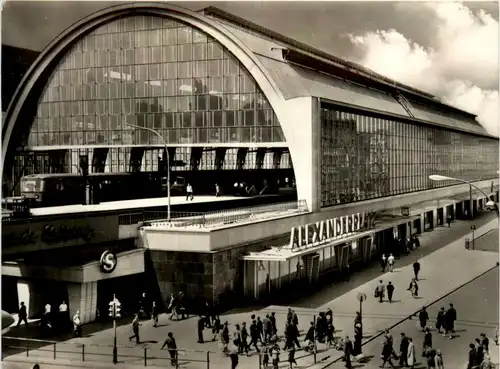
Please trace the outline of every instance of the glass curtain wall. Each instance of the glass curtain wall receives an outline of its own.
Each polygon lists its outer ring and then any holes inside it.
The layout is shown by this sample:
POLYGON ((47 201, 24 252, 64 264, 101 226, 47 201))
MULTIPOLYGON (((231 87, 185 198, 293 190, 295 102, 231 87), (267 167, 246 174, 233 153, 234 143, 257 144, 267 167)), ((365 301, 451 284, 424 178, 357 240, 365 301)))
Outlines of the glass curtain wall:
POLYGON ((331 109, 322 109, 321 126, 321 143, 322 151, 321 174, 321 206, 324 207, 429 189, 458 184, 453 181, 434 182, 428 179, 429 175, 436 174, 470 180, 476 180, 496 178, 499 165, 498 140, 444 130, 437 128, 400 122, 385 118, 374 117, 331 109))
POLYGON ((284 137, 278 121, 267 100, 243 65, 223 46, 202 32, 190 26, 168 18, 149 16, 133 16, 114 21, 98 28, 76 43, 56 68, 40 100, 28 142, 29 147, 63 147, 97 145, 150 145, 159 144, 157 137, 149 132, 128 127, 122 123, 128 123, 153 128, 159 131, 169 144, 214 143, 236 142, 241 143, 284 142, 284 137))

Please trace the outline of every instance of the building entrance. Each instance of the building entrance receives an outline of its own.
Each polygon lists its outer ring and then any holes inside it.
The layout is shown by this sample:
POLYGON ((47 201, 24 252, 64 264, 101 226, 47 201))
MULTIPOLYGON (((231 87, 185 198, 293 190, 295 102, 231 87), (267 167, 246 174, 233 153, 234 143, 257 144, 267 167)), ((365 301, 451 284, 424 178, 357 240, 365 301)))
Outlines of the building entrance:
POLYGON ((438 208, 437 211, 437 225, 439 226, 443 226, 444 224, 444 212, 443 208, 438 208))

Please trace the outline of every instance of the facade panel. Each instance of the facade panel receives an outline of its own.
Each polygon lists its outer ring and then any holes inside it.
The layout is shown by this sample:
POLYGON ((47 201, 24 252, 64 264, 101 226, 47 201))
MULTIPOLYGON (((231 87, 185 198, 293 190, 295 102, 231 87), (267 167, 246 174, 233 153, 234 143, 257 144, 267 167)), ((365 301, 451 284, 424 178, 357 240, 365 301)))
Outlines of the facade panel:
POLYGON ((243 65, 218 42, 192 27, 167 18, 150 16, 134 16, 114 21, 98 28, 75 44, 55 70, 40 99, 37 113, 29 138, 29 147, 103 145, 151 145, 160 144, 156 136, 146 131, 138 131, 123 123, 129 123, 158 130, 168 144, 212 144, 234 142, 240 143, 283 142, 283 136, 280 125, 267 100, 243 65))
POLYGON ((325 207, 430 189, 457 184, 455 181, 434 182, 428 179, 429 175, 435 174, 475 181, 496 178, 499 165, 497 140, 444 130, 437 128, 417 125, 381 118, 332 109, 322 109, 321 124, 321 206, 325 207))

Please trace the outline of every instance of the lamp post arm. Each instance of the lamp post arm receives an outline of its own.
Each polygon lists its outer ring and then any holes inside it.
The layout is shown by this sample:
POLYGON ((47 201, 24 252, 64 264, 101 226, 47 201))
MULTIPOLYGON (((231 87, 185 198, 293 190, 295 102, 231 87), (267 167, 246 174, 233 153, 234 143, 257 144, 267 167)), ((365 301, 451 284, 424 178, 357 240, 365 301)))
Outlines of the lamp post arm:
POLYGON ((168 201, 167 208, 167 219, 169 223, 171 219, 171 204, 170 173, 170 158, 167 143, 159 132, 151 128, 145 127, 140 126, 127 123, 124 123, 125 125, 139 129, 145 130, 151 132, 156 135, 164 146, 165 147, 165 151, 167 158, 167 197, 168 201))

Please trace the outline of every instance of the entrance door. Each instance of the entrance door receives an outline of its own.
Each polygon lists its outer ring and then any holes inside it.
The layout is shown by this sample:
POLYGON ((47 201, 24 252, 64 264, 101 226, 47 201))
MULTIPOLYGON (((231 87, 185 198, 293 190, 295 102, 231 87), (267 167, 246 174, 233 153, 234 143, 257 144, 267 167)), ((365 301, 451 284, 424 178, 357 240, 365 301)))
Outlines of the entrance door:
POLYGON ((366 263, 370 261, 372 254, 372 237, 367 237, 360 240, 363 255, 363 261, 366 263))
POLYGON ((425 213, 424 218, 425 225, 424 226, 424 231, 427 231, 432 229, 433 221, 433 212, 431 211, 425 213))
POLYGON ((345 244, 343 244, 335 246, 336 250, 335 254, 336 256, 337 265, 340 271, 342 271, 348 264, 349 250, 349 246, 345 244))
POLYGON ((309 284, 311 284, 317 282, 319 278, 319 271, 320 261, 319 254, 311 254, 304 256, 304 262, 306 270, 306 273, 309 284))

